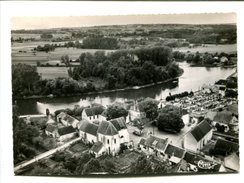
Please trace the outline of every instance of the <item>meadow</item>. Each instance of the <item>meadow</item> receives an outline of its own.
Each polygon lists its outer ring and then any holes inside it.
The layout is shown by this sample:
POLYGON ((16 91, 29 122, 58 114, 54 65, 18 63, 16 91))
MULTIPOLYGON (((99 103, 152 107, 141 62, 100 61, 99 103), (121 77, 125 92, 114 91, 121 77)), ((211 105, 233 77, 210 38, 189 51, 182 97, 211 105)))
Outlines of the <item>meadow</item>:
POLYGON ((23 63, 31 65, 36 65, 37 61, 39 61, 44 64, 55 61, 60 61, 62 55, 68 55, 70 59, 74 60, 78 59, 81 54, 82 53, 89 52, 93 54, 94 53, 97 51, 104 51, 107 53, 114 51, 112 50, 107 50, 89 49, 85 49, 69 48, 65 48, 61 47, 63 48, 56 48, 55 51, 49 52, 50 53, 42 52, 35 52, 35 53, 30 50, 27 49, 27 50, 20 52, 16 50, 12 50, 12 63, 15 64, 19 63, 23 63))
POLYGON ((42 79, 54 79, 60 77, 69 77, 68 74, 68 68, 66 67, 37 67, 37 72, 41 75, 42 79))
POLYGON ((203 47, 204 46, 200 46, 192 48, 184 47, 178 48, 174 48, 173 51, 188 52, 188 51, 193 52, 197 52, 197 51, 201 53, 206 53, 204 52, 213 53, 219 52, 218 53, 224 52, 227 53, 233 53, 237 52, 237 44, 233 44, 217 45, 213 45, 207 44, 203 47))

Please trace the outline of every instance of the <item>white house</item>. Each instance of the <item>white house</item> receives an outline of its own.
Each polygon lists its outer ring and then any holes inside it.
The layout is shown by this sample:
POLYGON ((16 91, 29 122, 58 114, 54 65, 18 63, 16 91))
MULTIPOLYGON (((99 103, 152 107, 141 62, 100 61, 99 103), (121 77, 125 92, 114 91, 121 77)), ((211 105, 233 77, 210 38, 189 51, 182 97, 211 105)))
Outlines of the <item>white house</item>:
POLYGON ((71 126, 64 126, 66 127, 59 128, 57 131, 57 136, 59 139, 59 141, 64 141, 72 138, 76 136, 77 134, 76 130, 71 126))
POLYGON ((79 130, 79 134, 82 138, 82 140, 86 143, 88 143, 93 144, 97 142, 97 135, 98 125, 95 124, 90 122, 87 120, 83 120, 78 124, 79 130))
POLYGON ((89 151, 90 153, 95 155, 96 158, 100 156, 105 152, 104 147, 102 142, 99 141, 95 143, 89 151))
POLYGON ((102 106, 93 106, 95 107, 85 108, 82 112, 82 119, 88 120, 90 122, 99 121, 106 120, 106 115, 104 115, 105 108, 102 106))
POLYGON ((166 147, 167 147, 168 143, 168 138, 164 139, 162 139, 152 135, 151 135, 146 139, 140 139, 142 140, 138 144, 142 151, 149 153, 162 153, 160 154, 164 155, 166 147))
POLYGON ((165 154, 167 158, 167 160, 168 158, 170 162, 177 164, 183 159, 185 152, 185 150, 179 147, 175 146, 171 144, 168 144, 167 148, 165 150, 165 154))
POLYGON ((114 155, 118 153, 120 149, 120 145, 123 143, 128 143, 130 140, 124 117, 120 117, 120 118, 113 119, 109 121, 105 121, 105 120, 101 121, 98 125, 88 121, 89 120, 83 120, 78 124, 79 128, 79 133, 82 138, 84 142, 88 143, 93 144, 93 145, 90 151, 91 153, 95 154, 96 157, 100 156, 102 153, 106 153, 114 155))
POLYGON ((113 124, 113 125, 116 129, 118 132, 120 139, 120 143, 125 143, 130 141, 129 133, 127 129, 125 122, 126 124, 126 122, 124 117, 120 117, 120 118, 113 119, 109 121, 109 122, 113 124))
POLYGON ((203 147, 204 146, 211 140, 213 134, 213 130, 210 124, 205 120, 204 120, 198 124, 184 136, 183 143, 183 147, 188 150, 195 152, 199 152, 203 147))
POLYGON ((108 121, 102 121, 99 125, 98 132, 97 130, 98 141, 102 142, 104 147, 104 152, 105 150, 108 154, 112 154, 114 155, 119 152, 120 148, 120 137, 118 131, 112 123, 108 121))
POLYGON ((77 123, 78 125, 79 121, 73 117, 63 112, 61 112, 61 113, 57 115, 57 121, 61 123, 65 126, 72 126, 73 128, 77 128, 77 123))

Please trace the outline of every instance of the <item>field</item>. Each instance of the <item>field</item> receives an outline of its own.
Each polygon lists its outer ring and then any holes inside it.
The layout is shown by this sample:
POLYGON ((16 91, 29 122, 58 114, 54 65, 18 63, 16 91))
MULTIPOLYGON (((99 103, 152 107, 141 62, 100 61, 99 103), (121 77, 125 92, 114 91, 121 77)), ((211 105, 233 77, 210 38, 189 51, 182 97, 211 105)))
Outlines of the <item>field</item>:
MULTIPOLYGON (((19 37, 23 39, 31 39, 29 38, 39 39, 41 38, 40 34, 36 33, 38 34, 32 33, 33 34, 29 33, 28 34, 26 33, 12 33, 12 35, 10 35, 14 38, 12 39, 18 39, 19 37)), ((67 32, 68 33, 55 33, 51 34, 53 35, 53 38, 59 38, 70 37, 71 35, 71 34, 67 32)))
POLYGON ((19 63, 23 63, 31 65, 36 65, 36 62, 39 61, 44 64, 48 62, 59 61, 60 61, 61 56, 66 55, 68 55, 70 59, 74 60, 78 59, 81 54, 87 52, 94 53, 97 51, 104 51, 107 53, 114 51, 112 50, 105 50, 91 49, 87 49, 67 48, 56 48, 55 51, 47 53, 45 52, 37 52, 35 53, 30 50, 31 45, 26 45, 25 50, 25 52, 18 52, 16 48, 12 48, 12 63, 15 64, 19 63))
POLYGON ((219 52, 232 53, 237 52, 237 44, 227 44, 225 45, 205 45, 204 47, 202 46, 192 48, 184 47, 178 48, 174 48, 173 51, 177 51, 186 52, 188 51, 193 52, 197 52, 197 51, 201 53, 209 52, 210 53, 217 53, 215 52, 221 53, 219 52))
POLYGON ((69 77, 68 74, 67 70, 69 69, 66 67, 37 67, 37 70, 40 75, 41 75, 42 79, 52 79, 60 77, 69 77))

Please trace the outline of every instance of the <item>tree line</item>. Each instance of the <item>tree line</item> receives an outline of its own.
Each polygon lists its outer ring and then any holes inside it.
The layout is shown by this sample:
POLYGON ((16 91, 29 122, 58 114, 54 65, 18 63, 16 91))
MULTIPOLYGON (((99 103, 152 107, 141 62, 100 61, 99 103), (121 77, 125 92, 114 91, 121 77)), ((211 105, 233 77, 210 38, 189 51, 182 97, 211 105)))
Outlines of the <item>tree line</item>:
POLYGON ((107 81, 107 89, 123 88, 129 86, 142 85, 151 83, 155 83, 159 81, 163 81, 167 79, 176 77, 183 72, 176 63, 171 60, 172 56, 172 52, 170 48, 166 47, 157 47, 153 48, 146 48, 131 50, 122 50, 110 53, 106 55, 104 51, 98 51, 93 55, 90 53, 82 53, 77 61, 81 63, 79 67, 70 68, 69 74, 73 79, 78 80, 82 78, 97 77, 106 81, 107 81))

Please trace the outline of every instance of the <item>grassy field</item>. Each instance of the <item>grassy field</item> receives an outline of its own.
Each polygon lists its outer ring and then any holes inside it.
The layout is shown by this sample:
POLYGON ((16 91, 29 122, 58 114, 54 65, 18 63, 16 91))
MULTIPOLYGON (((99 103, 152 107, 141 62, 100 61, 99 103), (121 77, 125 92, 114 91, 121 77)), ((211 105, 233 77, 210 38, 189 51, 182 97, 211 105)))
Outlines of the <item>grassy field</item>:
POLYGON ((105 50, 91 49, 87 49, 67 48, 56 48, 55 51, 47 53, 45 52, 38 52, 34 53, 26 48, 25 52, 19 52, 16 50, 12 50, 12 63, 15 64, 19 63, 23 63, 31 65, 36 65, 36 62, 39 61, 44 64, 47 62, 60 61, 61 56, 66 55, 68 55, 70 59, 74 60, 78 59, 81 54, 82 53, 89 52, 93 54, 94 53, 97 51, 104 51, 107 53, 114 51, 112 50, 105 50))
POLYGON ((237 52, 237 44, 229 44, 227 45, 207 45, 204 47, 201 46, 193 48, 184 47, 180 48, 174 48, 173 51, 177 51, 186 52, 188 51, 193 52, 197 52, 197 51, 201 53, 209 52, 210 53, 214 53, 218 52, 218 53, 222 52, 229 53, 237 52))
POLYGON ((68 68, 66 67, 37 67, 37 70, 39 74, 41 74, 42 79, 52 79, 60 77, 69 77, 68 74, 68 68))

